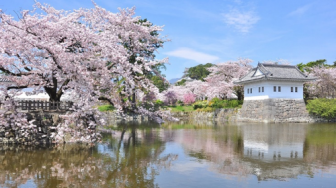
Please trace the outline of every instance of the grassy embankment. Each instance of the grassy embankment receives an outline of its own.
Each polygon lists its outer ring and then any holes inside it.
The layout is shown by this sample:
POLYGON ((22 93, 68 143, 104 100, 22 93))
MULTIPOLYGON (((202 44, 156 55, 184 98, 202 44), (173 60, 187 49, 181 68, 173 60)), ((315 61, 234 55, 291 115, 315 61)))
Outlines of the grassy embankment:
POLYGON ((111 111, 115 110, 115 107, 111 105, 107 104, 106 105, 102 105, 98 106, 98 110, 102 112, 111 111))
MULTIPOLYGON (((227 108, 241 108, 243 101, 233 100, 223 100, 216 98, 215 98, 210 101, 205 100, 201 101, 197 101, 194 103, 189 105, 185 105, 181 102, 180 101, 177 105, 171 106, 167 106, 162 103, 163 102, 156 102, 155 104, 159 106, 160 109, 170 109, 172 113, 173 112, 191 112, 195 111, 212 112, 216 110, 216 109, 227 108)), ((98 106, 99 111, 103 112, 116 110, 115 109, 112 105, 100 105, 102 106, 98 106)))
POLYGON ((235 100, 223 100, 216 98, 215 98, 210 101, 205 100, 203 101, 198 101, 194 103, 191 105, 185 105, 171 106, 167 107, 170 108, 172 112, 190 112, 195 111, 212 112, 216 110, 216 109, 227 108, 241 108, 243 101, 235 100))

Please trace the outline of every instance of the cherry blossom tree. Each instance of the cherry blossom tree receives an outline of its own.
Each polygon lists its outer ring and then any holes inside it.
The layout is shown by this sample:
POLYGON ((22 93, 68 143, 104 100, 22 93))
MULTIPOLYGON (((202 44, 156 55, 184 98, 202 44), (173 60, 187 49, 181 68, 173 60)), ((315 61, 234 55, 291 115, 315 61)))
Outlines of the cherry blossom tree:
POLYGON ((310 97, 327 98, 335 98, 336 96, 336 68, 334 67, 319 66, 315 66, 310 69, 310 73, 309 74, 313 77, 317 78, 316 82, 312 82, 308 83, 307 87, 310 97))
POLYGON ((167 91, 169 92, 165 93, 165 99, 164 103, 167 105, 175 105, 177 101, 178 100, 176 95, 174 91, 167 91))
POLYGON ((184 100, 182 101, 186 104, 190 104, 194 103, 196 98, 194 94, 190 93, 188 93, 184 95, 184 100))
POLYGON ((80 9, 72 11, 57 10, 51 6, 35 3, 33 11, 23 10, 18 20, 0 10, 0 70, 13 84, 2 89, 2 100, 5 112, 0 115, 0 126, 8 126, 8 118, 5 114, 11 112, 15 119, 21 119, 17 126, 28 126, 29 122, 24 121, 24 115, 15 116, 13 97, 19 94, 21 89, 32 88, 32 95, 44 91, 49 95, 51 101, 60 101, 63 94, 67 91, 75 93, 77 97, 71 112, 61 117, 65 120, 57 126, 58 133, 53 135, 56 141, 62 141, 65 134, 71 134, 73 141, 95 141, 97 136, 94 130, 100 114, 92 107, 100 100, 105 100, 117 108, 120 112, 130 110, 134 112, 146 114, 155 117, 162 116, 161 112, 149 112, 141 107, 135 106, 134 93, 147 91, 158 92, 158 90, 144 74, 157 65, 166 63, 168 59, 155 60, 154 52, 167 40, 158 34, 153 36, 153 32, 162 31, 162 27, 154 25, 147 21, 139 21, 141 17, 134 17, 135 9, 120 9, 120 13, 112 13, 94 4, 94 8, 88 9, 80 9))
POLYGON ((222 98, 229 97, 234 93, 240 101, 242 98, 242 94, 243 94, 241 89, 236 87, 233 83, 236 79, 237 80, 248 73, 247 72, 251 69, 250 63, 253 61, 249 59, 239 59, 236 61, 229 61, 224 63, 220 63, 207 69, 211 72, 209 76, 205 78, 207 83, 206 92, 206 96, 210 99, 216 97, 222 98))
POLYGON ((184 96, 188 94, 192 94, 198 99, 204 100, 205 99, 211 99, 215 97, 222 98, 231 97, 232 93, 233 94, 237 95, 239 100, 243 100, 243 90, 242 86, 238 86, 233 83, 236 80, 247 74, 248 71, 252 68, 250 64, 253 61, 249 59, 239 59, 236 61, 229 61, 224 63, 220 63, 208 68, 210 73, 204 80, 206 81, 197 80, 189 81, 180 86, 171 86, 165 93, 170 92, 174 92, 176 95, 178 100, 184 101, 184 96))

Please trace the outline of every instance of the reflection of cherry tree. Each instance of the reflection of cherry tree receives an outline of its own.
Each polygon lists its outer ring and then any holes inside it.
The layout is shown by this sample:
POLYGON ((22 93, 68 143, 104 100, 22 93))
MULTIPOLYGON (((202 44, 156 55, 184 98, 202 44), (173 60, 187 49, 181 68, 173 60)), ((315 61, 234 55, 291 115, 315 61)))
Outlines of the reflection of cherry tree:
POLYGON ((0 160, 1 164, 0 169, 0 185, 7 187, 17 187, 28 182, 30 180, 35 183, 37 187, 155 187, 154 180, 160 168, 169 168, 171 161, 176 159, 176 155, 160 155, 164 149, 164 143, 154 137, 157 133, 153 132, 143 131, 138 132, 134 129, 131 129, 130 137, 126 139, 113 139, 105 135, 103 139, 105 143, 96 147, 92 147, 84 145, 67 145, 42 149, 20 147, 21 149, 16 147, 2 148, 0 160))
POLYGON ((187 151, 190 156, 197 158, 201 160, 207 160, 213 162, 211 166, 212 169, 220 173, 232 176, 238 175, 241 177, 247 177, 251 172, 251 168, 239 159, 243 154, 243 141, 237 126, 226 126, 222 129, 226 130, 214 131, 212 129, 188 130, 184 130, 179 133, 181 134, 176 134, 173 141, 180 143, 187 151))

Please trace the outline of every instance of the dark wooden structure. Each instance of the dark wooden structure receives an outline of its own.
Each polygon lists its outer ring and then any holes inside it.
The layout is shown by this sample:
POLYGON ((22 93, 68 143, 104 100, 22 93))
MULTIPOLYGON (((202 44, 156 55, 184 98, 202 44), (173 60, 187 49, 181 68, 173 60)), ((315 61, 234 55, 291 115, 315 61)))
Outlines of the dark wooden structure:
POLYGON ((54 102, 47 101, 29 100, 22 100, 20 101, 16 101, 16 107, 21 110, 34 111, 40 110, 47 111, 69 111, 71 108, 73 104, 74 103, 70 101, 54 102))

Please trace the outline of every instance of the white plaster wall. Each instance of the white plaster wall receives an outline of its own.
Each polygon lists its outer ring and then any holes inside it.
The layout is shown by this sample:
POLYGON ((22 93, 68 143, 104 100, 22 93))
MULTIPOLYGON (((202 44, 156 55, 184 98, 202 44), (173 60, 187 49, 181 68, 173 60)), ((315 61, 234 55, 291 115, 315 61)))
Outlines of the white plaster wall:
POLYGON ((273 81, 265 81, 261 82, 251 83, 244 85, 244 100, 259 100, 273 98, 295 99, 303 99, 303 82, 293 82, 273 81), (264 92, 261 91, 259 94, 259 87, 264 87, 264 92), (248 93, 246 89, 252 88, 252 93, 248 93), (275 93, 273 90, 274 85, 275 86, 277 87, 277 91, 275 93), (281 92, 278 92, 278 86, 281 86, 281 92), (295 87, 298 87, 298 92, 295 92, 295 87), (293 92, 291 92, 291 87, 293 87, 293 92))

